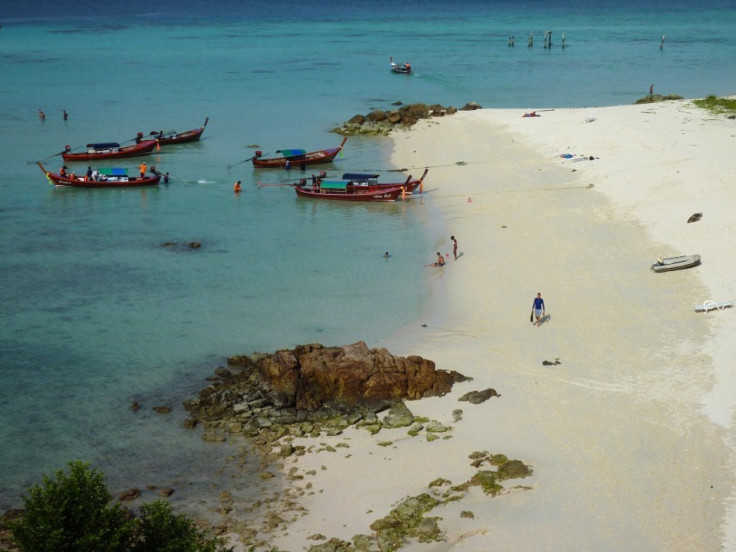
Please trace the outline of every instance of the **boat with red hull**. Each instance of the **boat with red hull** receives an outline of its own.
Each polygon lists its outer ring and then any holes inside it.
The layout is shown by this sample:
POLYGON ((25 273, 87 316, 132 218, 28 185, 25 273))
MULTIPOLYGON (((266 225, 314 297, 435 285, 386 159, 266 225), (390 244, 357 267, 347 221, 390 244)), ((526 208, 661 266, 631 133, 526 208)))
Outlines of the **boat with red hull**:
POLYGON ((302 149, 290 149, 280 150, 276 153, 281 153, 283 157, 263 158, 261 151, 256 151, 252 161, 254 168, 295 168, 303 166, 330 162, 341 152, 348 138, 344 137, 339 147, 311 152, 307 152, 302 149))
POLYGON ((411 174, 404 183, 378 183, 376 174, 352 173, 344 173, 341 180, 323 180, 324 172, 318 177, 312 177, 311 184, 305 179, 301 179, 299 184, 295 187, 298 197, 346 201, 394 201, 400 197, 404 198, 422 185, 423 180, 429 172, 426 168, 420 179, 413 179, 411 174))
POLYGON ((46 170, 42 163, 38 161, 38 165, 47 177, 49 181, 52 185, 58 186, 82 188, 111 188, 134 187, 149 186, 158 185, 162 175, 156 171, 155 167, 151 167, 152 176, 136 177, 127 176, 127 169, 112 168, 108 169, 99 169, 95 171, 88 177, 86 173, 79 175, 71 173, 65 175, 58 173, 52 173, 46 170))
POLYGON ((98 143, 87 144, 87 152, 73 153, 68 145, 62 155, 63 159, 68 162, 116 159, 150 154, 156 146, 157 140, 145 140, 129 146, 122 146, 118 143, 114 142, 98 143))
POLYGON ((161 146, 177 144, 191 142, 200 140, 201 137, 209 121, 209 117, 207 117, 204 123, 201 127, 183 132, 178 133, 174 130, 166 131, 151 131, 149 135, 150 139, 157 140, 161 146))
POLYGON ((319 199, 359 202, 391 202, 400 197, 405 190, 401 187, 367 186, 363 187, 357 186, 348 186, 346 183, 341 186, 335 186, 328 181, 326 181, 317 186, 295 186, 296 195, 300 197, 319 199))

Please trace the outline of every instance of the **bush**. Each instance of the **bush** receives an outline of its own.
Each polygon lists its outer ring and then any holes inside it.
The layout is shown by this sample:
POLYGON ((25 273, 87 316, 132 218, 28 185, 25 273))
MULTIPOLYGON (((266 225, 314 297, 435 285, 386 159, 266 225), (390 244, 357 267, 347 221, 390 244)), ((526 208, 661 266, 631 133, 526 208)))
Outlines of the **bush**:
POLYGON ((32 487, 28 495, 23 497, 25 508, 23 516, 9 525, 14 539, 23 552, 97 552, 101 551, 114 552, 128 550, 134 534, 134 524, 126 510, 120 504, 111 504, 110 497, 104 482, 104 474, 79 461, 69 463, 69 474, 57 470, 55 479, 44 476, 43 484, 32 487))
POLYGON ((136 552, 216 552, 223 550, 219 539, 208 540, 205 532, 198 530, 186 516, 173 514, 170 504, 165 501, 157 501, 153 503, 141 505, 141 516, 139 522, 138 537, 132 550, 136 552))
POLYGON ((186 516, 173 514, 170 506, 165 500, 142 505, 140 518, 134 518, 118 503, 112 502, 101 472, 80 461, 69 462, 68 475, 61 470, 56 472, 54 479, 44 475, 43 484, 32 487, 28 495, 23 497, 25 508, 23 515, 8 524, 14 541, 22 552, 228 552, 219 538, 209 539, 204 531, 200 531, 186 516))

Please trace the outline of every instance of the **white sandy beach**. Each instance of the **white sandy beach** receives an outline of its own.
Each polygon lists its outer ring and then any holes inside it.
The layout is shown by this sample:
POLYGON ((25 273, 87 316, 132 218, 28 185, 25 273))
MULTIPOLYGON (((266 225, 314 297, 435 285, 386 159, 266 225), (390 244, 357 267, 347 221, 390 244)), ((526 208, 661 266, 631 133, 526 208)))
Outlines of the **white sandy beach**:
POLYGON ((453 426, 449 437, 428 442, 425 436, 409 437, 404 429, 384 430, 373 436, 362 429, 304 442, 312 452, 285 460, 283 469, 304 477, 291 483, 302 495, 294 500, 306 510, 269 542, 282 550, 300 551, 331 537, 349 540, 356 534, 371 534, 370 524, 406 497, 428 492, 428 483, 440 477, 459 485, 475 473, 468 455, 483 450, 522 460, 534 469, 533 477, 507 482, 508 492, 489 498, 474 488, 461 500, 432 510, 447 538, 444 543, 410 543, 405 550, 603 551, 638 550, 736 550, 734 432, 736 381, 730 374, 736 355, 736 308, 697 314, 693 306, 706 300, 736 300, 731 253, 736 240, 732 177, 736 163, 736 121, 709 114, 686 100, 647 105, 583 109, 536 110, 540 117, 522 118, 523 110, 480 110, 421 122, 409 132, 394 134, 394 165, 408 168, 431 167, 418 208, 443 214, 426 225, 437 245, 426 253, 432 263, 435 250, 451 253, 450 233, 457 237, 462 257, 443 268, 427 268, 434 306, 426 316, 381 345, 398 355, 416 354, 434 360, 439 369, 456 370, 473 378, 444 397, 406 403, 413 413, 453 426), (648 269, 658 257, 700 253, 701 267, 658 275, 648 269), (492 387, 502 395, 477 405, 457 401, 461 394, 492 387), (548 316, 539 328, 528 323, 533 299, 541 291, 548 316), (695 212, 703 212, 700 222, 685 222, 695 212), (452 420, 455 409, 462 409, 462 420, 452 420))

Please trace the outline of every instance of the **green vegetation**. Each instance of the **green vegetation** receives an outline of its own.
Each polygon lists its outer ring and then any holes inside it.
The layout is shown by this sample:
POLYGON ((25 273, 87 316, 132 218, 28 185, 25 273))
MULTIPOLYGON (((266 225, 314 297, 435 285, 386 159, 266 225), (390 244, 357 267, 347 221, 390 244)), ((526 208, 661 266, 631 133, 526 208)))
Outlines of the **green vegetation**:
POLYGON ((725 98, 721 98, 711 95, 703 99, 694 100, 695 105, 708 111, 715 114, 724 114, 728 116, 728 118, 736 118, 736 99, 725 98))
POLYGON ((120 503, 112 502, 101 472, 80 461, 69 462, 67 474, 62 470, 57 471, 54 478, 44 476, 42 484, 34 486, 24 498, 24 511, 20 517, 8 523, 14 545, 22 552, 203 552, 228 552, 219 539, 209 539, 205 532, 198 529, 186 516, 173 514, 169 502, 161 501, 142 505, 139 518, 133 517, 120 503))

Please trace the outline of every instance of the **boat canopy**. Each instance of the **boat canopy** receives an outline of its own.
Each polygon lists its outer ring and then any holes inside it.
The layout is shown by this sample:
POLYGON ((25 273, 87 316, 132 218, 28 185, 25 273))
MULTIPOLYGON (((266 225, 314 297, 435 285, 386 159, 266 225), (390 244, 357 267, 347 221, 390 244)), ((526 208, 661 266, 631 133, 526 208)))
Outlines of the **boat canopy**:
POLYGON ((280 151, 284 157, 294 157, 303 156, 306 154, 306 150, 302 149, 282 149, 284 150, 280 150, 280 151))
POLYGON ((105 143, 95 143, 87 144, 88 149, 89 148, 93 148, 98 150, 105 149, 119 148, 121 144, 114 142, 107 142, 105 143))
POLYGON ((101 175, 110 176, 127 176, 127 168, 101 168, 97 170, 101 175))
POLYGON ((343 180, 363 181, 367 181, 373 179, 377 179, 379 176, 379 174, 359 173, 345 173, 341 176, 343 180))
POLYGON ((348 185, 348 181, 342 180, 337 180, 333 181, 323 181, 320 183, 320 187, 322 190, 339 191, 345 191, 348 185))

